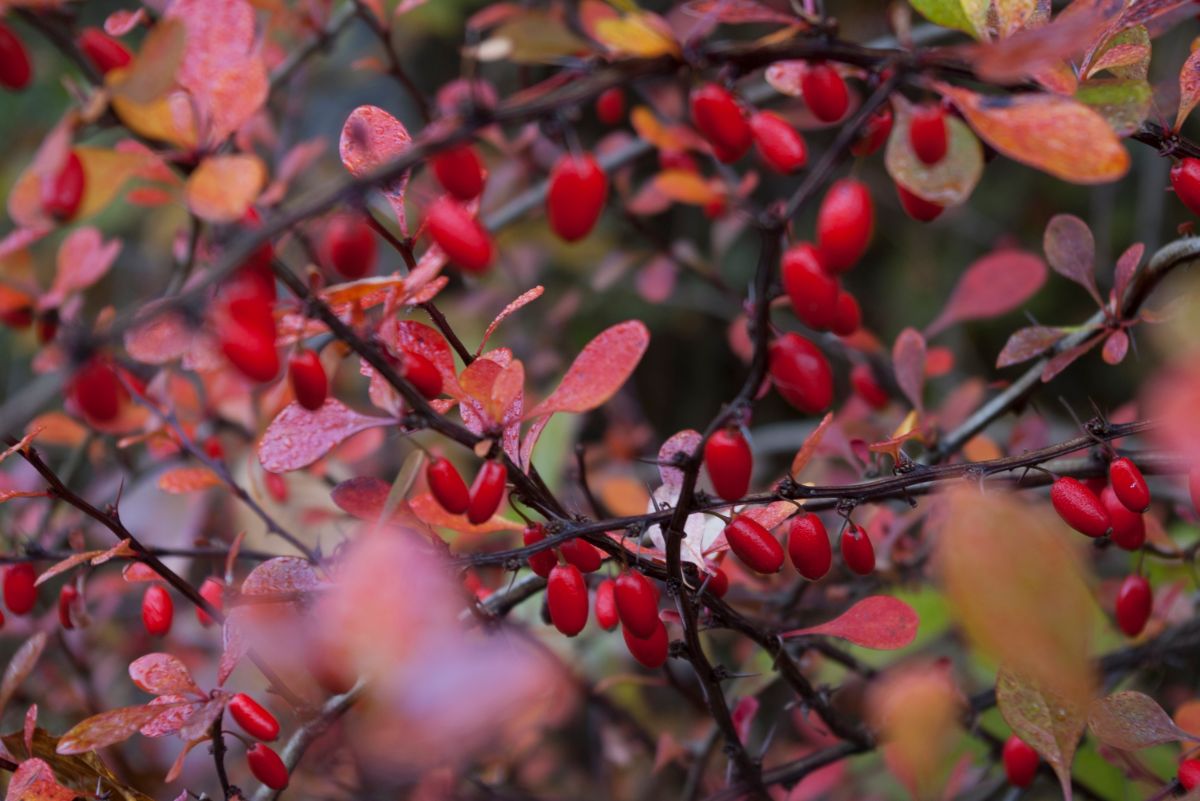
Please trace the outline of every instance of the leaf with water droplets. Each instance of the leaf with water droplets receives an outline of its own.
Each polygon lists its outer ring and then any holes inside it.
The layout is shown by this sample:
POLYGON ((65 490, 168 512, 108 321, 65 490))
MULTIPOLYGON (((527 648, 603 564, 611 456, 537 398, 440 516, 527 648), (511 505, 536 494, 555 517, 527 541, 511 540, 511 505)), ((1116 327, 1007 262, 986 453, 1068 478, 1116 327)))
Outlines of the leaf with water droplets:
MULTIPOLYGON (((410 147, 412 139, 404 124, 382 108, 365 104, 353 110, 346 120, 341 133, 339 147, 340 156, 347 170, 357 178, 362 178, 387 165, 410 147)), ((402 232, 406 236, 408 232, 404 203, 404 195, 410 172, 406 171, 403 175, 384 184, 380 188, 395 213, 402 232)))
POLYGON ((998 673, 996 687, 997 705, 1002 715, 1013 731, 1051 765, 1059 779, 1066 801, 1072 799, 1071 768, 1078 742, 1083 733, 1087 719, 1087 711, 1084 705, 1060 696, 1031 679, 1003 669, 998 673))
POLYGON ((365 416, 356 412, 335 399, 327 399, 324 405, 315 411, 308 411, 296 403, 289 404, 269 425, 258 446, 258 458, 268 472, 283 473, 302 468, 316 461, 351 436, 367 429, 396 424, 394 419, 365 416))
POLYGON ((1194 740, 1198 739, 1179 728, 1153 698, 1137 691, 1121 691, 1096 700, 1089 711, 1088 725, 1092 733, 1104 744, 1124 750, 1137 750, 1180 740, 1194 740))

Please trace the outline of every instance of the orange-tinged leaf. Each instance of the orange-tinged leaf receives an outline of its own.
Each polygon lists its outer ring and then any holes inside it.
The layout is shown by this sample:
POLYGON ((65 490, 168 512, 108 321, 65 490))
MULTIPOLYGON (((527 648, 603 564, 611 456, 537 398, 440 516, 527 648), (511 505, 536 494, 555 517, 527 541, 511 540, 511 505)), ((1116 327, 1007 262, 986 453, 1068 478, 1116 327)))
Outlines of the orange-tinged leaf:
POLYGON ((601 19, 596 22, 593 35, 602 44, 606 46, 611 53, 639 57, 653 57, 665 55, 679 55, 680 49, 671 32, 670 28, 662 18, 648 12, 639 11, 616 18, 601 19))
POLYGON ((88 435, 88 430, 80 423, 62 412, 47 412, 35 418, 27 427, 27 431, 36 431, 39 441, 45 444, 65 446, 75 446, 82 442, 88 435))
POLYGON ((610 327, 591 340, 578 355, 553 393, 534 408, 526 417, 537 417, 558 412, 583 412, 596 408, 606 401, 622 386, 635 370, 649 343, 649 331, 643 322, 631 320, 610 327))
POLYGON ((1086 696, 1066 694, 1050 689, 1043 683, 1006 669, 1001 669, 997 676, 996 691, 998 708, 1005 720, 1017 735, 1037 752, 1054 770, 1059 779, 1066 801, 1072 800, 1071 769, 1077 745, 1086 725, 1087 707, 1086 696))
POLYGON ((56 273, 50 289, 39 300, 40 308, 56 308, 61 305, 68 295, 86 289, 98 281, 106 274, 121 251, 122 244, 117 238, 104 243, 100 230, 90 226, 75 228, 60 244, 56 259, 56 273))
POLYGON ((134 734, 143 726, 166 711, 163 707, 168 705, 140 705, 109 710, 85 719, 62 736, 56 749, 59 754, 69 755, 83 753, 124 741, 134 734))
POLYGON ((200 218, 216 223, 231 223, 241 219, 265 186, 266 178, 266 168, 261 159, 252 154, 231 154, 207 157, 189 177, 185 189, 185 195, 189 209, 200 218))
POLYGON ((1176 708, 1173 719, 1178 727, 1189 734, 1191 739, 1200 738, 1200 700, 1194 699, 1185 702, 1176 708))
POLYGON ((167 470, 159 476, 157 483, 160 490, 169 494, 186 494, 199 491, 220 485, 222 481, 216 473, 206 466, 182 466, 167 470))
POLYGON ((35 582, 35 586, 39 586, 53 577, 78 565, 88 562, 95 557, 104 554, 105 550, 93 550, 76 553, 56 563, 39 574, 35 582))
POLYGON ((706 178, 695 172, 688 170, 666 170, 659 173, 652 179, 655 188, 665 196, 677 202, 700 206, 719 200, 724 196, 724 192, 712 186, 706 178))
POLYGON ((137 103, 125 97, 115 96, 111 99, 112 109, 124 124, 134 132, 146 138, 167 143, 188 151, 196 149, 199 143, 199 129, 191 99, 187 92, 175 91, 148 103, 137 103))
POLYGON ((975 462, 999 458, 1004 455, 997 444, 985 434, 978 434, 967 442, 963 447, 963 454, 966 459, 975 462))
POLYGON ((1094 736, 1106 745, 1128 751, 1139 750, 1153 746, 1179 740, 1197 739, 1178 727, 1154 699, 1142 693, 1134 691, 1121 691, 1093 701, 1088 716, 1088 726, 1094 736))
POLYGON ((255 11, 247 0, 175 0, 165 17, 181 20, 186 28, 186 47, 177 82, 188 90, 201 110, 201 116, 206 122, 208 142, 220 142, 243 125, 262 107, 267 97, 269 85, 261 48, 257 40, 255 11))
POLYGON ((1031 298, 1044 283, 1047 275, 1045 263, 1035 254, 1009 248, 1004 248, 986 255, 972 263, 958 280, 943 310, 925 329, 925 335, 930 338, 958 323, 1000 316, 1018 308, 1031 298))
POLYGON ((1074 99, 1055 95, 1033 93, 999 96, 986 96, 944 83, 937 83, 937 89, 954 103, 977 133, 994 148, 1006 156, 1069 182, 1087 184, 1110 182, 1122 177, 1128 170, 1131 158, 1113 130, 1100 114, 1074 99))
POLYGON ((500 531, 521 530, 525 527, 523 522, 511 520, 497 514, 487 521, 477 525, 469 523, 465 515, 453 515, 445 511, 430 493, 420 493, 409 498, 409 504, 414 514, 422 521, 431 526, 445 528, 465 534, 486 534, 500 531))
POLYGON ((904 648, 914 640, 918 631, 919 619, 916 613, 905 601, 889 596, 870 596, 859 601, 833 620, 814 626, 787 631, 779 635, 785 638, 806 635, 823 635, 843 639, 862 647, 880 650, 894 650, 904 648))
POLYGON ((1083 574, 1084 569, 1073 550, 1074 538, 1063 523, 1046 508, 1028 506, 1009 494, 995 489, 982 492, 973 485, 952 490, 939 502, 946 503, 946 514, 938 529, 937 562, 949 602, 973 647, 1058 696, 1071 699, 1085 709, 1090 700, 1093 674, 1090 634, 1096 608, 1083 574))
POLYGON ((599 476, 594 479, 595 487, 601 501, 615 516, 630 516, 644 514, 647 508, 650 498, 644 482, 629 476, 599 476))
POLYGON ((699 146, 699 142, 691 131, 681 126, 668 126, 663 124, 652 110, 645 106, 640 105, 633 108, 630 113, 630 123, 639 136, 654 145, 657 149, 669 152, 679 152, 699 146))
POLYGON ((800 474, 814 456, 826 431, 833 421, 833 413, 829 411, 814 430, 806 439, 794 457, 788 474, 794 478, 800 474))
POLYGON ((323 583, 311 563, 300 557, 277 557, 266 561, 255 567, 245 578, 240 589, 241 594, 249 596, 313 592, 320 588, 323 583))
POLYGON ((182 22, 177 19, 165 19, 150 28, 140 48, 129 65, 109 71, 105 76, 105 83, 114 96, 120 96, 135 104, 147 104, 158 100, 172 88, 183 60, 186 43, 186 31, 182 22))
POLYGON ((896 182, 923 199, 945 206, 959 205, 967 200, 982 176, 984 163, 982 147, 978 139, 964 122, 949 114, 945 118, 948 134, 948 149, 944 157, 932 165, 925 164, 912 149, 910 138, 911 104, 898 96, 893 100, 894 122, 885 153, 885 165, 889 174, 896 182))
POLYGON ((365 309, 384 302, 391 292, 403 293, 406 283, 405 277, 397 275, 375 276, 328 287, 320 292, 320 297, 327 303, 336 307, 355 302, 365 309))
POLYGON ((1179 76, 1180 94, 1179 107, 1174 126, 1177 131, 1200 100, 1200 50, 1196 50, 1189 55, 1181 69, 1179 76))
POLYGON ((10 779, 4 801, 72 801, 80 795, 77 791, 59 784, 51 767, 46 761, 38 758, 31 758, 21 762, 10 779))

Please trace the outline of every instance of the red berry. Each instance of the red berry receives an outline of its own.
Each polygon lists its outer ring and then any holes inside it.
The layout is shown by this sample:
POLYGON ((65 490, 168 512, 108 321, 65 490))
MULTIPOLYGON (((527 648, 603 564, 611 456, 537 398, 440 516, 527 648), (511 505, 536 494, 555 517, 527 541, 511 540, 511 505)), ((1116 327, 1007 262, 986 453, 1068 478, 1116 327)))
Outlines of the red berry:
POLYGON ((828 408, 832 401, 833 391, 832 371, 823 353, 810 341, 794 333, 788 333, 773 341, 769 348, 769 373, 776 388, 789 403, 804 413, 816 414, 828 408))
POLYGON ((57 607, 58 616, 62 627, 69 630, 75 628, 74 621, 72 617, 72 610, 79 597, 79 592, 73 584, 66 584, 61 588, 57 607))
POLYGON ((868 575, 875 569, 875 556, 872 542, 864 529, 860 526, 850 523, 841 535, 840 548, 843 561, 852 572, 861 575, 868 575))
POLYGON ((724 535, 731 551, 747 566, 758 573, 769 574, 777 572, 781 569, 784 559, 784 552, 779 543, 769 531, 754 519, 743 515, 738 515, 724 528, 724 535))
POLYGON ((704 463, 710 479, 717 495, 727 501, 734 501, 743 497, 748 490, 753 464, 753 459, 750 446, 737 428, 728 428, 716 432, 707 440, 704 450, 704 463))
POLYGON ((238 693, 231 698, 227 706, 229 712, 238 725, 251 736, 257 739, 268 742, 273 741, 279 736, 280 726, 276 718, 266 709, 245 693, 238 693))
POLYGON ((451 514, 459 515, 466 512, 470 504, 470 496, 466 485, 456 468, 450 461, 442 457, 434 457, 426 467, 426 479, 433 497, 444 510, 451 514))
POLYGON ((5 568, 2 587, 5 606, 15 615, 25 615, 33 609, 37 598, 36 575, 33 565, 29 563, 18 563, 5 568))
POLYGON ((1014 734, 1009 737, 1003 746, 1002 756, 1006 777, 1011 785, 1021 788, 1028 787, 1034 780, 1039 762, 1039 756, 1035 750, 1014 734))
POLYGON ((93 357, 77 370, 70 380, 66 390, 68 397, 90 423, 97 424, 107 423, 117 418, 124 403, 128 398, 128 394, 111 362, 100 357, 93 357))
POLYGON ((32 307, 27 305, 22 305, 5 309, 0 312, 0 321, 11 328, 19 330, 27 328, 33 323, 34 315, 32 307))
POLYGON ((805 142, 801 134, 779 116, 771 112, 764 111, 753 114, 749 120, 756 148, 761 158, 771 169, 783 174, 791 174, 804 167, 807 161, 807 150, 805 142))
POLYGON ((1111 535, 1113 542, 1123 549, 1131 551, 1139 550, 1145 542, 1146 536, 1145 522, 1141 514, 1131 511, 1119 500, 1111 487, 1105 486, 1101 491, 1099 498, 1109 515, 1112 523, 1112 531, 1111 535))
POLYGON ((374 271, 377 254, 376 237, 369 223, 359 214, 339 214, 330 219, 323 232, 321 248, 326 263, 335 271, 342 276, 349 279, 358 279, 374 271))
POLYGON ((328 391, 328 381, 316 351, 305 349, 290 357, 288 370, 291 386, 297 402, 306 409, 311 410, 319 409, 324 405, 328 391))
POLYGON ((426 217, 426 222, 433 240, 444 252, 449 260, 468 272, 479 274, 487 270, 493 258, 493 245, 489 233, 468 211, 460 202, 447 195, 439 198, 430 204, 426 217))
POLYGON ((1115 606, 1116 621, 1123 633, 1130 637, 1134 637, 1141 633, 1151 614, 1153 603, 1153 595, 1150 585, 1144 577, 1134 574, 1125 578, 1118 590, 1115 606))
POLYGON ((909 143, 920 161, 927 165, 935 164, 944 158, 948 149, 948 129, 944 109, 938 104, 921 105, 914 109, 909 122, 909 143))
MULTIPOLYGON (((205 579, 199 590, 200 596, 219 612, 223 612, 223 604, 224 584, 219 578, 210 577, 205 579)), ((196 612, 197 618, 200 624, 205 627, 211 626, 214 622, 213 618, 201 608, 197 607, 196 612)))
POLYGON ((206 455, 216 461, 222 461, 225 457, 225 452, 220 440, 215 436, 210 436, 204 440, 202 447, 206 455))
POLYGON ((604 630, 611 631, 618 625, 619 621, 616 598, 616 583, 611 579, 605 579, 597 587, 595 599, 595 612, 597 621, 604 630))
POLYGON ((10 28, 0 23, 0 86, 14 91, 24 89, 30 82, 32 75, 32 69, 28 54, 22 42, 10 28))
POLYGON ((416 388, 419 393, 429 401, 441 395, 443 387, 443 379, 441 373, 431 360, 416 351, 404 351, 401 355, 400 375, 416 388))
POLYGON ((560 551, 564 559, 584 573, 594 572, 601 567, 604 556, 603 552, 582 538, 576 538, 564 542, 560 547, 560 551))
POLYGON ((142 619, 147 632, 153 636, 165 636, 170 630, 173 618, 173 601, 165 588, 157 584, 153 584, 145 590, 142 602, 142 619))
POLYGON ((885 106, 874 113, 867 121, 857 140, 850 148, 852 155, 863 157, 870 156, 879 150, 887 140, 893 125, 893 114, 890 106, 885 106))
POLYGON ((853 389, 872 409, 880 410, 886 407, 889 401, 888 395, 878 382, 871 367, 865 363, 858 363, 851 369, 850 378, 853 389))
POLYGON ((831 329, 834 334, 845 337, 854 334, 861 325, 861 309, 857 301, 852 294, 843 290, 839 292, 835 308, 835 317, 831 329))
POLYGON ((132 56, 129 50, 119 41, 98 28, 88 27, 81 32, 78 40, 80 48, 88 59, 101 74, 106 74, 114 69, 126 66, 132 61, 132 56))
POLYGON ((749 149, 753 140, 752 131, 743 114, 741 107, 730 92, 718 85, 710 83, 692 91, 690 98, 691 119, 694 125, 713 146, 719 160, 728 163, 741 158, 749 149))
POLYGON ((552 623, 560 632, 569 637, 577 635, 585 627, 588 616, 588 591, 581 572, 573 564, 555 566, 549 577, 547 587, 547 603, 552 623))
POLYGON ((574 242, 586 236, 593 228, 603 210, 608 190, 608 178, 595 160, 589 155, 578 157, 566 153, 558 162, 551 171, 546 199, 546 206, 550 227, 559 237, 568 242, 574 242))
POLYGON ((684 151, 658 150, 658 159, 659 165, 662 170, 678 170, 692 172, 697 172, 699 169, 695 159, 688 153, 684 151))
POLYGON ((716 597, 721 598, 729 591, 730 582, 727 574, 721 568, 715 568, 713 572, 708 575, 706 591, 716 597))
MULTIPOLYGON (((552 550, 544 550, 531 555, 528 560, 530 567, 536 575, 546 578, 557 563, 557 560, 552 550)), ((538 522, 525 527, 523 534, 523 541, 526 546, 532 545, 545 539, 545 527, 538 522)))
POLYGON ((945 207, 924 199, 897 183, 896 187, 901 206, 906 213, 913 219, 920 222, 929 222, 937 218, 944 211, 945 207))
POLYGON ((606 125, 612 126, 620 124, 624 118, 626 101, 624 90, 620 87, 611 87, 599 95, 596 101, 595 108, 598 119, 606 125))
POLYGON ((283 790, 288 786, 289 778, 287 769, 280 757, 269 747, 262 743, 256 743, 247 752, 247 763, 253 775, 263 784, 273 790, 283 790))
POLYGON ((819 208, 817 222, 817 238, 824 265, 832 272, 839 273, 848 270, 858 262, 866 251, 871 240, 874 218, 873 203, 866 185, 859 181, 847 178, 837 181, 829 188, 819 208))
POLYGON ((788 296, 795 314, 806 325, 816 330, 826 330, 832 327, 836 316, 836 303, 840 290, 837 279, 825 270, 819 251, 811 243, 801 243, 785 251, 781 264, 781 276, 783 287, 788 296))
POLYGON ((833 122, 842 118, 848 109, 849 97, 845 82, 835 68, 824 62, 820 62, 809 65, 801 80, 801 88, 804 99, 809 108, 817 119, 824 122, 833 122))
POLYGON ((83 197, 85 185, 85 174, 83 164, 78 154, 72 149, 55 176, 41 185, 41 205, 44 212, 51 217, 60 221, 70 220, 77 213, 83 197))
POLYGON ((1140 513, 1144 512, 1149 508, 1151 499, 1149 490, 1140 469, 1129 459, 1125 457, 1120 457, 1111 461, 1109 467, 1109 481, 1116 496, 1130 511, 1140 513))
MULTIPOLYGON (((268 303, 273 303, 277 296, 275 281, 272 266, 274 252, 272 244, 268 241, 260 245, 240 266, 235 276, 235 282, 241 284, 252 294, 260 296, 268 303)), ((250 207, 241 220, 241 225, 248 230, 262 227, 262 221, 256 209, 250 207)))
POLYGON ((638 571, 627 571, 617 578, 615 584, 615 597, 618 614, 622 624, 632 635, 640 639, 651 638, 660 622, 658 611, 658 593, 653 584, 638 571))
POLYGON ((1176 163, 1170 170, 1170 181, 1175 192, 1180 201, 1194 214, 1200 215, 1200 159, 1188 157, 1176 163))
POLYGON ((636 661, 648 668, 653 669, 660 667, 665 663, 669 652, 669 638, 664 624, 660 620, 649 638, 638 638, 627 628, 623 628, 623 635, 627 648, 636 661))
POLYGON ((279 358, 275 343, 275 324, 269 306, 259 298, 244 298, 231 304, 229 319, 224 322, 219 333, 221 351, 233 366, 247 378, 255 382, 264 383, 273 380, 279 371, 279 358), (259 309, 252 311, 256 305, 259 309))
POLYGON ((481 467, 470 489, 467 518, 470 523, 478 525, 490 520, 503 501, 507 474, 506 469, 501 462, 487 459, 481 467))
POLYGON ((832 565, 832 549, 827 530, 818 516, 805 513, 792 518, 789 526, 788 539, 788 553, 792 563, 799 573, 807 579, 815 581, 826 575, 832 565))
POLYGON ((432 164, 435 178, 449 194, 461 201, 468 201, 477 197, 482 193, 485 183, 485 176, 482 162, 475 149, 469 143, 453 147, 434 156, 432 164))
POLYGON ((1188 759, 1181 762, 1178 769, 1178 779, 1181 785, 1184 789, 1189 791, 1200 785, 1200 759, 1188 759))
POLYGON ((1098 498, 1086 485, 1071 477, 1063 477, 1056 480, 1051 487, 1050 496, 1055 510, 1064 521, 1075 530, 1091 537, 1105 536, 1111 529, 1112 522, 1108 513, 1098 498))

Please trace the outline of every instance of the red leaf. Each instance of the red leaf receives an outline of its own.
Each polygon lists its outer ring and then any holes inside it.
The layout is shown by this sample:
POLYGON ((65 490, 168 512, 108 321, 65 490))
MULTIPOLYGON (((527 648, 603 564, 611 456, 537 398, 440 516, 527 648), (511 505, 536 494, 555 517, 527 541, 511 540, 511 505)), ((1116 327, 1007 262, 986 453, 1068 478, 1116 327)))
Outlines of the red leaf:
MULTIPOLYGON (((384 110, 375 106, 363 105, 351 112, 342 129, 339 147, 340 156, 347 170, 356 177, 361 178, 387 165, 405 151, 411 145, 411 137, 403 123, 384 110)), ((409 175, 408 171, 401 177, 381 186, 382 191, 395 213, 402 232, 407 236, 408 232, 404 203, 404 194, 409 175)))
POLYGON ((140 705, 106 711, 86 719, 64 734, 56 746, 57 753, 65 755, 85 753, 126 740, 146 724, 165 711, 162 707, 167 705, 140 705))
POLYGON ((139 729, 141 735, 147 737, 160 737, 170 735, 178 732, 180 728, 194 713, 209 702, 202 700, 191 700, 182 695, 167 694, 158 696, 150 702, 150 706, 161 706, 166 707, 165 711, 139 729))
POLYGON ((187 668, 178 658, 166 653, 151 653, 134 660, 129 666, 129 674, 134 683, 141 689, 156 695, 196 693, 200 692, 187 668))
POLYGON ((688 458, 698 450, 702 436, 700 432, 690 429, 685 429, 673 435, 664 442, 660 448, 657 457, 658 466, 663 485, 671 495, 677 494, 682 484, 684 475, 682 469, 675 467, 670 464, 677 456, 688 458))
POLYGON ((1118 305, 1117 312, 1120 313, 1120 306, 1123 301, 1127 288, 1135 274, 1143 256, 1145 248, 1144 243, 1134 243, 1118 259, 1114 269, 1114 286, 1113 291, 1118 305))
POLYGON ((1179 107, 1174 127, 1175 131, 1179 129, 1184 121, 1200 100, 1200 49, 1190 54, 1182 67, 1179 75, 1180 93, 1179 107))
POLYGON ((1099 344, 1106 334, 1102 331, 1080 344, 1057 355, 1049 361, 1043 369, 1041 376, 1042 382, 1048 382, 1064 370, 1071 364, 1099 344))
POLYGON ((22 761, 11 777, 5 797, 6 801, 71 801, 80 796, 80 792, 59 784, 50 765, 42 759, 32 758, 22 761))
POLYGON ((191 93, 210 123, 209 141, 217 143, 239 128, 256 113, 266 100, 268 89, 268 78, 256 38, 254 9, 247 0, 175 0, 166 17, 180 19, 186 27, 186 49, 177 77, 178 82, 191 93))
POLYGON ((755 717, 761 704, 755 696, 746 696, 741 698, 731 712, 731 718, 741 740, 746 741, 755 717))
POLYGON ((164 364, 185 355, 192 347, 196 334, 183 315, 173 310, 154 311, 124 334, 124 343, 126 350, 133 359, 148 364, 164 364))
POLYGON ((393 425, 394 419, 365 416, 349 408, 335 399, 328 399, 320 409, 310 412, 293 401, 269 425, 258 446, 258 458, 268 472, 283 473, 302 468, 316 461, 352 435, 371 428, 393 425))
POLYGON ((1102 350, 1102 356, 1105 362, 1111 365, 1116 365, 1121 363, 1127 354, 1129 346, 1129 336, 1125 330, 1119 329, 1109 334, 1102 350))
POLYGON ((50 289, 39 301, 39 307, 45 309, 59 307, 68 295, 86 289, 101 279, 108 271, 120 252, 122 246, 120 241, 115 239, 105 243, 99 230, 91 227, 83 227, 75 230, 64 239, 58 250, 56 274, 50 289))
POLYGON ((0 681, 0 714, 4 711, 19 685, 33 670, 45 649, 49 635, 44 632, 38 632, 23 643, 13 656, 6 668, 3 677, 0 681))
POLYGON ((1193 736, 1180 729, 1154 699, 1142 693, 1134 691, 1122 691, 1096 700, 1089 711, 1088 725, 1094 735, 1106 745, 1128 751, 1138 750, 1179 740, 1196 740, 1193 736))
POLYGON ((377 521, 386 503, 391 487, 386 481, 373 477, 365 476, 352 478, 339 484, 332 490, 331 497, 334 503, 345 512, 356 518, 372 522, 377 521))
POLYGON ((922 409, 922 393, 925 375, 926 344, 921 334, 911 327, 903 330, 898 337, 893 348, 893 367, 898 385, 917 411, 922 409))
POLYGON ((912 608, 902 600, 888 596, 871 596, 860 601, 833 620, 816 626, 789 631, 782 634, 784 638, 805 635, 823 635, 841 638, 860 646, 880 650, 894 650, 906 647, 914 640, 919 624, 918 616, 912 608))
POLYGON ((1054 271, 1084 287, 1099 305, 1103 305, 1096 284, 1094 272, 1094 238, 1088 226, 1076 216, 1067 214, 1058 214, 1050 220, 1045 230, 1043 244, 1047 259, 1054 271))
POLYGON ((243 582, 241 588, 242 595, 269 595, 312 592, 320 587, 322 583, 311 564, 301 557, 276 557, 260 564, 251 571, 243 582))
POLYGON ((996 367, 1002 368, 1022 362, 1040 355, 1058 343, 1067 334, 1063 329, 1040 326, 1032 326, 1017 330, 1008 339, 997 360, 996 367))
POLYGON ((925 336, 931 338, 952 325, 962 322, 999 316, 1021 306, 1042 286, 1046 277, 1045 263, 1034 254, 1012 249, 1001 249, 982 257, 969 266, 959 279, 944 309, 925 329, 925 336))
POLYGON ((504 308, 487 327, 475 352, 476 357, 480 354, 488 340, 499 324, 512 314, 529 303, 543 295, 544 287, 539 285, 527 291, 515 299, 504 308))
POLYGON ((641 321, 632 320, 615 325, 604 331, 588 343, 576 358, 553 393, 534 408, 526 417, 537 417, 558 412, 584 412, 598 407, 610 398, 626 381, 637 366, 649 343, 649 331, 641 321))

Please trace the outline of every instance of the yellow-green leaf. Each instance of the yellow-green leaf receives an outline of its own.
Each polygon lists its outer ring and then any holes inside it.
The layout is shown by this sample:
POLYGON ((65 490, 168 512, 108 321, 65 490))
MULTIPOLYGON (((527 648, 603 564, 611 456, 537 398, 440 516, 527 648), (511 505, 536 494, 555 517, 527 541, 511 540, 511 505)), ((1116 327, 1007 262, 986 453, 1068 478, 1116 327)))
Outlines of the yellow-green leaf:
POLYGON ((962 0, 910 0, 912 7, 930 21, 941 26, 962 31, 974 37, 979 38, 979 34, 971 19, 964 10, 962 0))
POLYGON ((1080 85, 1074 96, 1101 115, 1116 134, 1126 136, 1135 132, 1150 113, 1153 97, 1152 89, 1145 79, 1105 79, 1090 79, 1080 85))
POLYGON ((895 118, 885 153, 885 165, 889 174, 896 182, 923 199, 945 206, 961 205, 968 198, 982 176, 984 164, 982 145, 966 124, 951 115, 946 117, 949 136, 949 145, 946 155, 932 166, 922 162, 912 150, 909 135, 911 104, 897 97, 893 102, 895 118))

